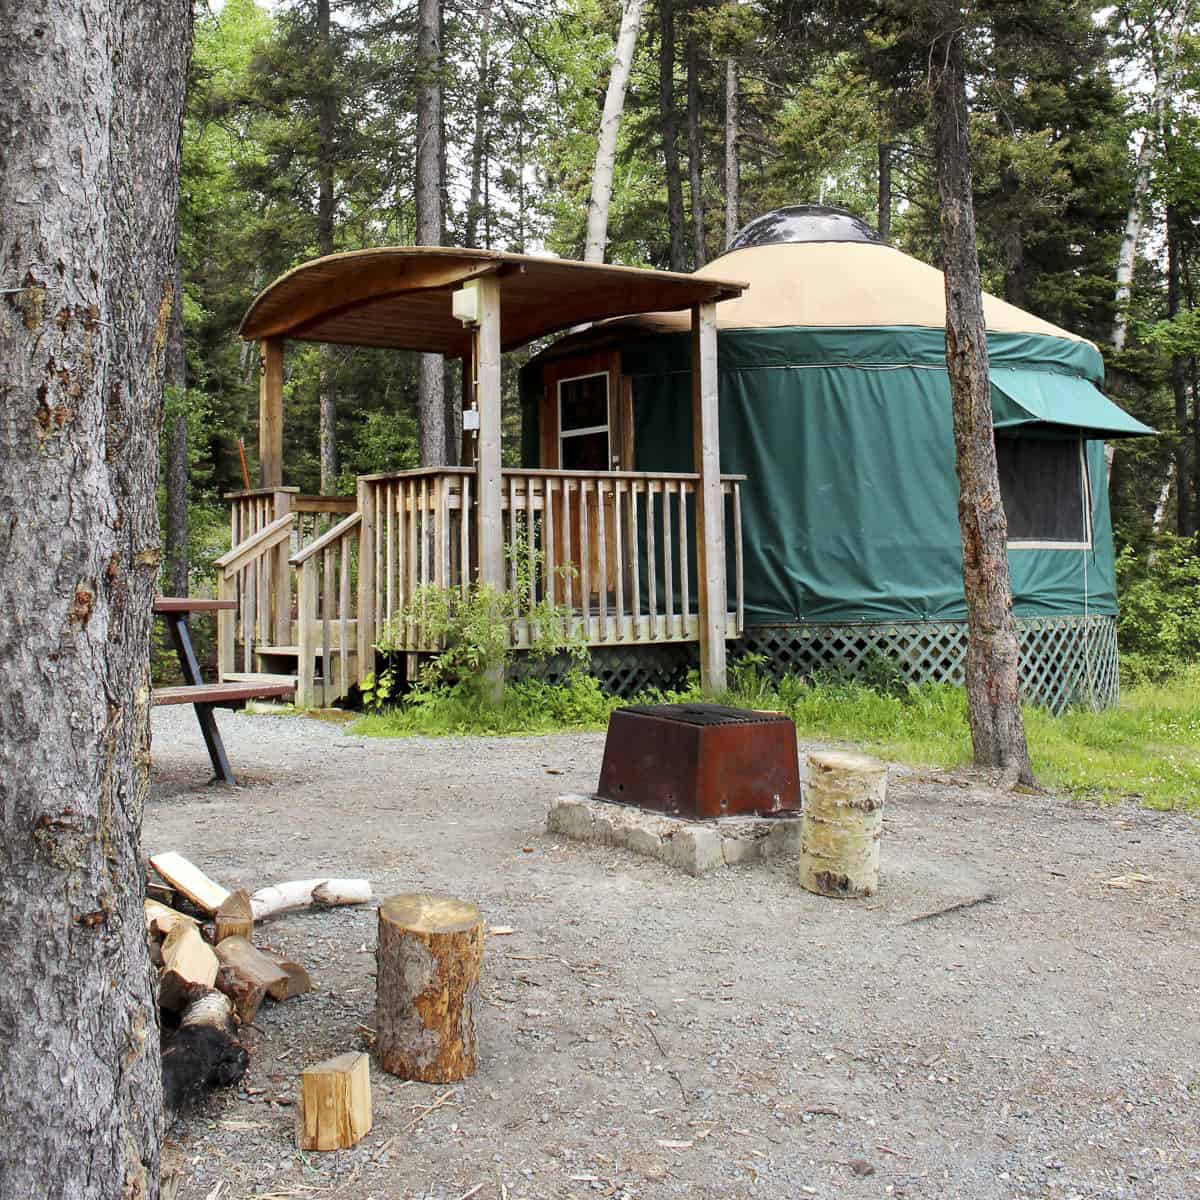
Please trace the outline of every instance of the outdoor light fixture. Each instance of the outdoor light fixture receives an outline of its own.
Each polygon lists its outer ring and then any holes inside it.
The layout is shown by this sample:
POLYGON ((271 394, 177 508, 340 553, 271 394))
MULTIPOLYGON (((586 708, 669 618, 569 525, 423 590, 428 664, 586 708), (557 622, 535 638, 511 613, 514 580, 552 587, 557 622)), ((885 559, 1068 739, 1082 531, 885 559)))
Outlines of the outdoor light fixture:
POLYGON ((480 307, 478 287, 479 280, 468 280, 463 286, 452 293, 452 315, 466 325, 478 324, 480 317, 480 307))

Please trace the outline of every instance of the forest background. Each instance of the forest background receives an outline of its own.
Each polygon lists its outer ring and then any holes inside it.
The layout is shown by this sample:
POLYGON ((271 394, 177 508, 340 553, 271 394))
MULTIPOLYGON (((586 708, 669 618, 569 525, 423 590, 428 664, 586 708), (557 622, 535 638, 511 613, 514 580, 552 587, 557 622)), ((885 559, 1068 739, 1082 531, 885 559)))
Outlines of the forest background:
MULTIPOLYGON (((256 480, 257 354, 235 332, 252 297, 282 271, 321 252, 417 242, 417 95, 441 84, 439 165, 442 243, 583 257, 596 142, 618 29, 634 0, 446 0, 432 4, 441 53, 432 66, 416 52, 420 9, 428 23, 432 0, 406 5, 384 0, 231 0, 199 6, 186 121, 180 212, 180 259, 185 297, 168 392, 162 484, 167 591, 201 590, 229 535, 223 494, 243 486, 238 440, 244 438, 250 480, 256 480)), ((983 2, 972 7, 971 134, 981 270, 987 290, 1098 343, 1106 358, 1109 394, 1162 436, 1118 444, 1110 483, 1122 589, 1121 641, 1130 668, 1155 673, 1200 654, 1200 313, 1200 22, 1192 3, 983 2)), ((619 139, 608 225, 608 261, 688 271, 721 254, 731 228, 784 203, 823 202, 853 210, 905 251, 939 265, 938 189, 928 136, 923 64, 896 3, 645 0, 619 139)), ((418 466, 418 355, 292 345, 286 363, 285 482, 307 492, 351 492, 356 474, 418 466), (334 440, 321 461, 321 407, 334 440)), ((520 444, 514 375, 524 355, 506 359, 506 455, 520 444)))

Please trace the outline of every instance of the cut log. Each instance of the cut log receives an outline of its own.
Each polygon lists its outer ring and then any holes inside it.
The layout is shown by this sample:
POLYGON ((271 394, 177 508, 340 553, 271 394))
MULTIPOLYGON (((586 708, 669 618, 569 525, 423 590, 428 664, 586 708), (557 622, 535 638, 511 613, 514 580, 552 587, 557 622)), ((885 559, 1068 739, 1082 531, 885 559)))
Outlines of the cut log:
POLYGON ((243 937, 235 936, 223 940, 216 945, 216 956, 222 966, 226 967, 246 980, 261 985, 273 999, 281 1000, 287 997, 289 978, 286 972, 243 937))
POLYGON ((218 909, 215 916, 215 942, 219 943, 229 937, 237 936, 252 942, 253 918, 249 894, 243 889, 231 893, 218 909))
POLYGON ((229 892, 176 852, 168 852, 150 857, 150 863, 161 877, 176 890, 185 896, 202 911, 210 915, 214 914, 229 896, 229 892))
POLYGON ((213 950, 202 938, 198 926, 194 924, 176 924, 162 945, 163 967, 161 975, 159 1003, 162 1007, 173 1010, 180 1010, 188 1006, 194 988, 211 989, 216 979, 219 964, 213 950))
POLYGON ((168 906, 173 906, 175 898, 175 890, 164 883, 148 878, 146 885, 146 897, 168 906))
POLYGON ((379 909, 377 964, 377 1036, 374 1048, 383 1069, 402 1078, 430 1082, 455 1082, 473 1074, 477 1066, 474 1022, 483 952, 483 921, 477 905, 451 897, 425 894, 404 894, 387 899, 379 909))
POLYGON ((167 937, 177 926, 184 925, 198 926, 197 920, 155 900, 147 898, 144 902, 145 918, 148 932, 161 937, 167 937))
POLYGON ((865 756, 841 752, 822 752, 809 754, 810 779, 804 796, 799 882, 808 891, 828 897, 847 898, 870 896, 877 892, 882 813, 886 795, 887 765, 865 756))
POLYGON ((289 999, 307 993, 312 990, 312 981, 306 969, 300 964, 288 959, 274 951, 265 948, 260 951, 269 959, 287 973, 289 982, 285 998, 289 999))
POLYGON ((361 1052, 348 1052, 303 1070, 296 1114, 296 1135, 298 1148, 302 1150, 335 1150, 353 1147, 372 1128, 372 1113, 368 1055, 361 1052))
POLYGON ((248 1064, 248 1054, 235 1040, 231 1006, 227 998, 217 991, 200 989, 189 1001, 177 1030, 163 1033, 162 1068, 164 1101, 169 1109, 177 1110, 200 1098, 206 1088, 231 1085, 242 1079, 248 1064))
POLYGON ((287 911, 314 906, 332 906, 362 903, 373 899, 370 882, 363 879, 341 879, 319 878, 315 879, 289 881, 258 890, 250 898, 253 920, 257 922, 287 911))
POLYGON ((218 972, 215 983, 216 988, 229 999, 240 1026, 252 1024, 266 994, 266 989, 263 983, 242 974, 230 966, 222 965, 218 972))

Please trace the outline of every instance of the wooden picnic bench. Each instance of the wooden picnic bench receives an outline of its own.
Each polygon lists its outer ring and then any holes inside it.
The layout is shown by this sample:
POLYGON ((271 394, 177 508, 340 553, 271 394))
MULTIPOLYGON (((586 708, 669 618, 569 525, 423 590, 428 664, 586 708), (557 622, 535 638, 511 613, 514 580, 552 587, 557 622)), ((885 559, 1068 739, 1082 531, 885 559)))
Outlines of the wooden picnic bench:
POLYGON ((294 684, 287 682, 237 682, 205 683, 191 640, 188 618, 193 612, 212 612, 235 609, 237 601, 186 597, 159 597, 154 604, 154 612, 166 618, 185 681, 185 686, 157 688, 151 693, 154 706, 189 703, 193 705, 206 745, 216 778, 231 787, 236 784, 216 722, 213 710, 218 707, 240 708, 250 699, 290 699, 294 693, 294 684))

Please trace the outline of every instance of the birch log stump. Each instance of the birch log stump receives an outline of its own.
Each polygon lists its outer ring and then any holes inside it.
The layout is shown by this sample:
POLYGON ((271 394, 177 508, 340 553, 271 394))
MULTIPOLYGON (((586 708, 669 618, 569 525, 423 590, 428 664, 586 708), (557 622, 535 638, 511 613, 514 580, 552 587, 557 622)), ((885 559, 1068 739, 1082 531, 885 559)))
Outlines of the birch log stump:
POLYGON ((374 1050, 382 1069, 403 1078, 427 1082, 453 1082, 471 1076, 477 1067, 474 1022, 483 952, 483 920, 476 905, 444 895, 404 894, 388 899, 380 906, 377 957, 377 1036, 374 1050))
POLYGON ((865 756, 842 752, 821 752, 809 754, 810 776, 804 798, 799 879, 801 886, 815 894, 838 898, 853 898, 874 895, 878 886, 879 848, 887 780, 887 765, 865 756))

